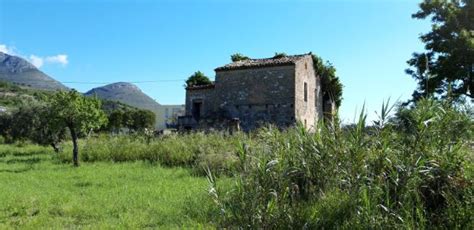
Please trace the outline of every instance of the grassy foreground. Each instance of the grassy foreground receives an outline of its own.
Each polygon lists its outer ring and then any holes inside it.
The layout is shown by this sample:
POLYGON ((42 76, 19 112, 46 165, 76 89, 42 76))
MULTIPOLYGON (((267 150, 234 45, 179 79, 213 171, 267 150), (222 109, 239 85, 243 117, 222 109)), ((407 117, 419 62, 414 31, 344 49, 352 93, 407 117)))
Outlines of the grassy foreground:
POLYGON ((23 146, 23 147, 0 145, 0 229, 11 228, 25 228, 29 229, 44 228, 67 228, 76 227, 97 229, 110 228, 180 228, 185 227, 212 228, 208 216, 208 211, 211 206, 206 191, 208 185, 205 177, 193 177, 188 169, 178 168, 164 168, 157 165, 144 162, 112 163, 84 163, 78 168, 74 168, 69 164, 57 163, 53 152, 46 148, 35 146, 23 146))
POLYGON ((157 138, 135 135, 119 136, 103 134, 80 139, 81 168, 71 167, 71 146, 67 141, 62 144, 60 153, 53 153, 49 149, 29 145, 21 147, 0 145, 0 228, 164 228, 293 229, 474 229, 474 109, 431 100, 423 100, 411 108, 399 107, 392 117, 388 103, 382 105, 380 119, 367 125, 365 113, 360 114, 358 122, 350 126, 341 126, 337 120, 328 124, 320 124, 315 132, 307 132, 302 126, 281 130, 269 126, 248 134, 229 135, 221 132, 183 134, 157 138))

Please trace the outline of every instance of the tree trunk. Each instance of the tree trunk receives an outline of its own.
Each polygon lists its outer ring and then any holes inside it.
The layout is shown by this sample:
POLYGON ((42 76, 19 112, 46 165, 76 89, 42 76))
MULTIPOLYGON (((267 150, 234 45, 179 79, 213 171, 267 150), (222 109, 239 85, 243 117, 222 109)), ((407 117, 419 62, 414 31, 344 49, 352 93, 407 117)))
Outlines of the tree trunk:
POLYGON ((75 167, 77 167, 79 166, 78 151, 78 139, 77 134, 75 129, 71 127, 69 127, 71 134, 73 145, 73 163, 75 167))

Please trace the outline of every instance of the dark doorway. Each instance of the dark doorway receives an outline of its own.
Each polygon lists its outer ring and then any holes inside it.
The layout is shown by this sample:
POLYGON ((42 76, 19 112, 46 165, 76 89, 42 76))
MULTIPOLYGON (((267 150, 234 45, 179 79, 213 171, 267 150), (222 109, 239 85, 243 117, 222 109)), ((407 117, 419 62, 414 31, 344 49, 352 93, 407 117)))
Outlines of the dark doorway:
POLYGON ((202 101, 194 101, 193 104, 192 111, 192 115, 195 120, 198 121, 200 120, 201 113, 202 101))

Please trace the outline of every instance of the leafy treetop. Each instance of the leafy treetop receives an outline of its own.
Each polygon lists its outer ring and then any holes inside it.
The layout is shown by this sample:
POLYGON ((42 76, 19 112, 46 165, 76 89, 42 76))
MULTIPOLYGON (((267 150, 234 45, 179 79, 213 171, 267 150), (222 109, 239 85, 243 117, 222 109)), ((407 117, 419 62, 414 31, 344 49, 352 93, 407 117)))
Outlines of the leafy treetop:
POLYGON ((417 89, 413 92, 413 101, 417 101, 423 97, 447 98, 458 99, 464 95, 473 98, 474 78, 474 1, 470 0, 462 0, 442 1, 424 0, 420 5, 420 10, 411 17, 418 19, 425 19, 430 18, 432 22, 432 27, 431 31, 425 34, 421 35, 420 40, 425 43, 425 53, 414 53, 411 59, 407 62, 411 67, 405 71, 417 81, 418 85, 417 89))
POLYGON ((70 91, 59 91, 51 97, 51 109, 54 113, 58 123, 75 130, 79 134, 84 134, 88 132, 92 129, 96 129, 108 121, 104 112, 101 108, 101 101, 94 97, 86 97, 74 90, 70 91))
POLYGON ((201 71, 197 71, 186 80, 186 87, 190 87, 204 85, 208 85, 212 84, 212 83, 208 77, 203 73, 201 71))

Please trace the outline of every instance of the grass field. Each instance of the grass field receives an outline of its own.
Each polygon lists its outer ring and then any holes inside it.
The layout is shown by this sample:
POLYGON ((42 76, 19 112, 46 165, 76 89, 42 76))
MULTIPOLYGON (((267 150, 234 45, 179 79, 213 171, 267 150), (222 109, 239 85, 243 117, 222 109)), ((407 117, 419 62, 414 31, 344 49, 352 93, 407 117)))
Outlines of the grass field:
POLYGON ((57 163, 53 152, 46 148, 35 146, 25 146, 21 147, 5 145, 0 145, 0 229, 11 228, 20 228, 35 229, 39 227, 44 228, 64 228, 77 227, 98 229, 109 228, 180 228, 184 227, 203 228, 214 228, 208 219, 211 203, 207 196, 208 183, 205 177, 199 177, 191 176, 190 170, 182 168, 164 168, 158 165, 139 161, 123 163, 84 163, 78 168, 74 168, 69 164, 57 163))

